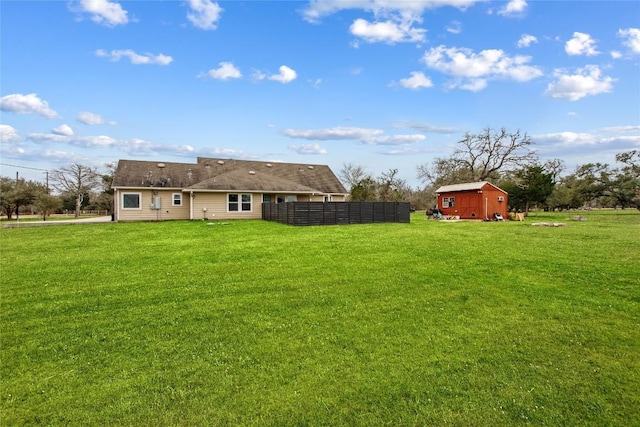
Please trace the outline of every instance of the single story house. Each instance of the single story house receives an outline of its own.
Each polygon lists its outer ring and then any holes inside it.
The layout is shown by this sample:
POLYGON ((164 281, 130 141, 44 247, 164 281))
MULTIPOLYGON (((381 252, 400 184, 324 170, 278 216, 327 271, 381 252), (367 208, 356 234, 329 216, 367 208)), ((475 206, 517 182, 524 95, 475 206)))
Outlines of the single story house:
POLYGON ((499 213, 503 218, 507 218, 508 202, 508 193, 487 181, 476 182, 442 186, 436 190, 437 200, 437 208, 446 216, 458 216, 462 219, 494 219, 494 214, 499 213))
POLYGON ((115 171, 112 187, 114 191, 114 221, 151 221, 181 219, 261 219, 261 203, 277 203, 293 201, 347 201, 348 193, 330 168, 325 165, 300 164, 198 157, 196 163, 184 163, 120 160, 115 171))

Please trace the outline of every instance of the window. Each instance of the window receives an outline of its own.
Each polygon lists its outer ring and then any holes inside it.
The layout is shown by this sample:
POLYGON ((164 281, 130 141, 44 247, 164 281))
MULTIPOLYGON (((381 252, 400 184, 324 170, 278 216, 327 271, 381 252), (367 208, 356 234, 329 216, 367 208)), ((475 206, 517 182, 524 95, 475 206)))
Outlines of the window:
POLYGON ((330 202, 332 201, 332 197, 331 195, 327 195, 325 196, 324 197, 324 202, 330 202))
POLYGON ((293 202, 297 201, 297 196, 295 195, 288 195, 286 201, 289 202, 293 202))
POLYGON ((443 198, 442 207, 445 208, 454 207, 455 205, 455 197, 445 197, 443 198))
POLYGON ((182 194, 180 193, 173 193, 172 196, 172 205, 175 206, 182 206, 182 194))
POLYGON ((252 209, 251 205, 252 201, 251 194, 228 194, 228 211, 237 211, 250 212, 252 209))
POLYGON ((141 193, 122 193, 122 209, 141 209, 141 193))
POLYGON ((251 211, 251 195, 249 194, 242 194, 242 211, 251 211))

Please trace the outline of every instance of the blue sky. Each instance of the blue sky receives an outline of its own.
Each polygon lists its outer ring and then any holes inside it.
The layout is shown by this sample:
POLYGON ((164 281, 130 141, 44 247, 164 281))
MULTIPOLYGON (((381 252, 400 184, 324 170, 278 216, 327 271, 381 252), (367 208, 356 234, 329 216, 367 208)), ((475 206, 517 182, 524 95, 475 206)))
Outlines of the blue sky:
POLYGON ((534 141, 541 160, 556 158, 565 160, 569 172, 578 165, 596 161, 613 163, 615 153, 640 148, 640 1, 482 1, 468 0, 278 1, 117 1, 103 0, 41 1, 1 1, 0 101, 1 175, 44 181, 45 172, 76 162, 97 167, 122 159, 192 162, 199 156, 327 164, 337 173, 346 162, 362 166, 374 176, 394 168, 412 187, 419 187, 416 166, 450 154, 465 132, 477 133, 488 127, 526 132, 534 141))

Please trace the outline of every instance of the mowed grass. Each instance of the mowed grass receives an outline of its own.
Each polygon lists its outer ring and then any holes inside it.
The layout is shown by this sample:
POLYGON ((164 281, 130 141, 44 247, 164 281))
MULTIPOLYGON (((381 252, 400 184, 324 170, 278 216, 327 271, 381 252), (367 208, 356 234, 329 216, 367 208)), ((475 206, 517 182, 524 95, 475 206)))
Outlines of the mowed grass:
POLYGON ((438 222, 425 220, 424 212, 413 214, 411 223, 313 227, 295 227, 259 221, 130 223, 81 225, 1 230, 1 425, 154 426, 448 425, 469 426, 523 425, 640 426, 640 215, 637 211, 591 212, 583 221, 572 221, 573 213, 539 214, 522 223, 438 222), (564 227, 532 227, 534 221, 566 222, 564 227))

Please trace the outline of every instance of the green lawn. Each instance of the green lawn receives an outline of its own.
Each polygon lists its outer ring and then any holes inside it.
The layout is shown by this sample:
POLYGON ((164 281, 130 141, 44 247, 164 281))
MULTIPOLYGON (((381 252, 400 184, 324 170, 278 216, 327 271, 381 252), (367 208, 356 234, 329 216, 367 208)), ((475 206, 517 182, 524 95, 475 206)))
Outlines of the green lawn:
POLYGON ((586 221, 572 221, 573 213, 540 213, 523 223, 439 222, 425 220, 424 212, 413 214, 411 223, 312 227, 295 227, 259 221, 204 222, 114 223, 0 230, 1 252, 1 425, 148 426, 432 425, 485 426, 510 425, 640 426, 640 213, 636 211, 594 211, 585 213, 586 221), (534 221, 565 221, 565 227, 532 227, 534 221))

